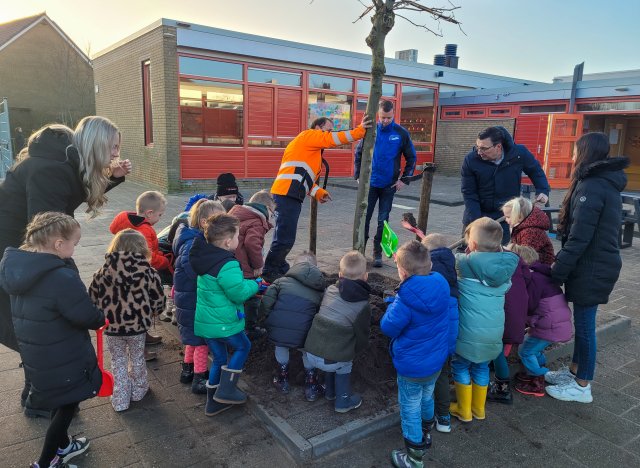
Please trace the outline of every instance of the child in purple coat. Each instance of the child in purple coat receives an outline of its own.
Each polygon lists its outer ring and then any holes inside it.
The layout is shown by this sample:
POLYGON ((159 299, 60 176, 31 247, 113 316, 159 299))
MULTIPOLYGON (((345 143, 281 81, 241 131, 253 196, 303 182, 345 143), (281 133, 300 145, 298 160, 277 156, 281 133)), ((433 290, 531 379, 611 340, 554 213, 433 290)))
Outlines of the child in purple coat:
POLYGON ((570 341, 573 334, 573 327, 571 321, 571 312, 566 299, 560 287, 551 281, 551 266, 536 261, 530 265, 531 273, 531 280, 529 288, 529 302, 528 333, 519 351, 519 355, 526 370, 526 374, 519 373, 516 377, 518 381, 515 386, 515 390, 523 394, 541 397, 545 395, 545 384, 544 375, 550 370, 545 367, 546 361, 544 350, 547 346, 553 343, 570 341))
POLYGON ((505 319, 503 339, 503 351, 493 360, 495 376, 495 380, 490 384, 486 400, 509 405, 513 403, 512 393, 510 387, 510 373, 507 359, 513 346, 523 343, 527 319, 529 297, 528 292, 531 275, 528 262, 539 259, 536 251, 530 248, 522 251, 523 246, 512 244, 506 248, 519 255, 519 261, 511 279, 511 287, 505 296, 505 319), (535 259, 528 258, 531 253, 535 255, 535 259))

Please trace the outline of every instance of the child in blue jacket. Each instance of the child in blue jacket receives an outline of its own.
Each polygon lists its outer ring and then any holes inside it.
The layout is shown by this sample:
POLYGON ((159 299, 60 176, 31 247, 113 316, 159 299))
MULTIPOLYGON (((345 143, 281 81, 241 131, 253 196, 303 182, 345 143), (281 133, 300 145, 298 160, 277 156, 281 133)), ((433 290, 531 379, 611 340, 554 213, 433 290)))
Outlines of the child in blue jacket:
MULTIPOLYGON (((429 249, 432 266, 431 271, 439 273, 446 279, 450 287, 449 308, 449 341, 450 345, 449 356, 455 354, 455 345, 458 333, 459 318, 458 305, 458 285, 455 264, 455 257, 448 245, 446 237, 437 233, 431 233, 422 239, 422 244, 429 249)), ((450 396, 449 378, 450 370, 449 359, 447 359, 436 382, 434 393, 436 428, 439 432, 447 433, 451 432, 450 414, 449 409, 451 401, 450 396)))
POLYGON ((449 306, 450 288, 443 276, 432 271, 429 250, 418 241, 411 241, 401 246, 396 255, 396 262, 401 283, 394 301, 388 308, 380 323, 381 331, 392 339, 390 350, 397 373, 398 393, 402 428, 406 451, 396 450, 392 451, 392 461, 395 467, 423 467, 422 459, 429 445, 430 437, 428 430, 434 425, 434 411, 433 392, 436 381, 453 345, 449 332, 450 310, 449 306))

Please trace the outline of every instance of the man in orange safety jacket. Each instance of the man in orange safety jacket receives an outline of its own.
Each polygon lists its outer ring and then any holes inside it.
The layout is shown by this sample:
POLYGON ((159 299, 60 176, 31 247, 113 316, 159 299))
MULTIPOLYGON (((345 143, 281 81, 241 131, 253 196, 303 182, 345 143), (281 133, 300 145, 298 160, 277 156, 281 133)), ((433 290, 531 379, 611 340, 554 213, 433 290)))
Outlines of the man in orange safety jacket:
POLYGON ((303 131, 286 147, 278 173, 271 189, 276 205, 276 222, 272 244, 265 261, 263 276, 267 281, 271 281, 285 274, 289 268, 286 258, 295 242, 298 221, 302 204, 306 195, 313 197, 321 204, 331 200, 329 192, 318 186, 317 182, 322 166, 322 151, 326 148, 330 148, 351 143, 365 137, 366 129, 371 127, 371 120, 365 115, 360 125, 354 129, 347 131, 333 132, 333 121, 325 117, 316 119, 308 130, 303 131))

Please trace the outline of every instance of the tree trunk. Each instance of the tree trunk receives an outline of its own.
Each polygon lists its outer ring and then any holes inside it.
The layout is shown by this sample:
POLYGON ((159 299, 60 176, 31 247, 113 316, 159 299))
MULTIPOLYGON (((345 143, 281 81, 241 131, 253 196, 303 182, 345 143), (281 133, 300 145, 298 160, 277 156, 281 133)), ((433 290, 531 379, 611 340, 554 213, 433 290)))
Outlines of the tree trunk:
POLYGON ((353 249, 359 251, 364 254, 365 248, 365 226, 371 171, 371 165, 376 136, 376 115, 380 99, 382 95, 382 81, 385 73, 384 56, 385 49, 384 45, 386 36, 393 27, 395 15, 393 9, 394 0, 385 0, 384 3, 380 2, 371 20, 373 25, 366 42, 372 52, 371 85, 367 106, 366 113, 374 124, 367 132, 363 142, 363 146, 356 203, 353 232, 353 249))
POLYGON ((309 234, 309 252, 316 254, 317 236, 317 221, 318 203, 315 198, 311 198, 310 211, 309 234))
MULTIPOLYGON (((422 186, 418 214, 417 227, 426 235, 430 205, 430 201, 433 179, 434 173, 436 169, 436 165, 433 163, 426 163, 423 168, 422 186)), ((416 239, 420 240, 417 235, 416 239)))

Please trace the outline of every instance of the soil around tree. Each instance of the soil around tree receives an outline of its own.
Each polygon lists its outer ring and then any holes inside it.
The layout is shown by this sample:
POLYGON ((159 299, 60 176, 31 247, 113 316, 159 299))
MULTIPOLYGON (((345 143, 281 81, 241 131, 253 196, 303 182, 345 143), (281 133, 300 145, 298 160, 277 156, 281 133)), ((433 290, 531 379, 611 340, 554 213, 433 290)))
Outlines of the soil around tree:
MULTIPOLYGON (((370 416, 387 411, 397 403, 397 393, 396 374, 389 352, 389 338, 383 335, 380 329, 380 321, 386 309, 384 299, 385 293, 392 293, 400 281, 370 272, 368 280, 371 290, 370 302, 371 310, 371 327, 368 347, 355 358, 351 376, 352 390, 363 396, 363 402, 361 407, 346 414, 337 416, 333 411, 333 403, 320 398, 317 402, 311 403, 304 401, 304 369, 299 351, 291 350, 290 357, 290 384, 293 390, 287 395, 283 395, 277 391, 271 381, 276 374, 277 363, 274 354, 274 346, 266 336, 252 342, 252 348, 246 364, 243 379, 247 385, 250 397, 255 400, 268 410, 277 414, 295 426, 295 419, 305 415, 299 431, 304 437, 316 435, 322 431, 317 428, 307 426, 322 426, 327 430, 342 421, 370 416)), ((325 275, 327 286, 337 281, 337 274, 325 275)), ((319 372, 322 381, 325 377, 319 372)))

